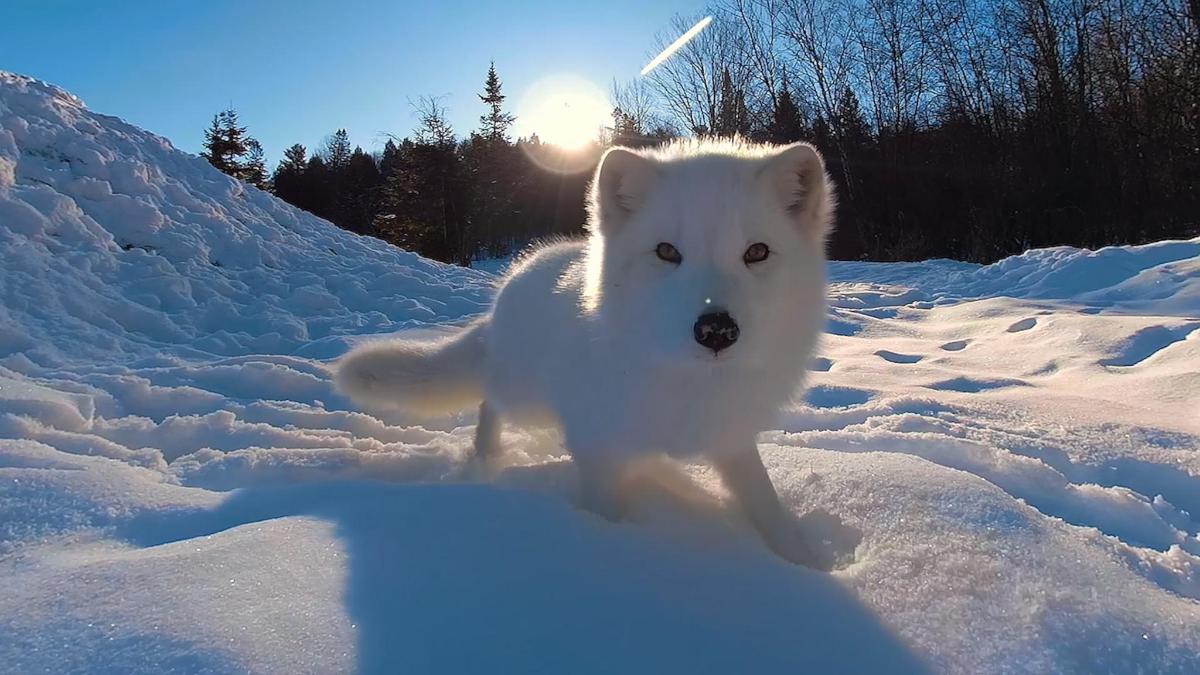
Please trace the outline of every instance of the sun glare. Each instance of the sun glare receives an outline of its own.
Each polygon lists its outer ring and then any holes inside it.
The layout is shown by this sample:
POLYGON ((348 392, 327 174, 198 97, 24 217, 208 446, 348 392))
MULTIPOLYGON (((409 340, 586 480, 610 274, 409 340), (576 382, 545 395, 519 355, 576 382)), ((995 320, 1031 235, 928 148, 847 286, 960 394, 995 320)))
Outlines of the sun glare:
POLYGON ((575 149, 597 140, 603 127, 611 125, 612 105, 604 92, 594 84, 576 76, 560 75, 542 79, 530 86, 521 97, 516 108, 518 134, 524 136, 535 134, 543 141, 568 149, 575 149))
POLYGON ((640 72, 642 76, 646 75, 694 38, 712 22, 712 16, 706 16, 700 20, 690 28, 682 35, 665 48, 646 65, 640 72))

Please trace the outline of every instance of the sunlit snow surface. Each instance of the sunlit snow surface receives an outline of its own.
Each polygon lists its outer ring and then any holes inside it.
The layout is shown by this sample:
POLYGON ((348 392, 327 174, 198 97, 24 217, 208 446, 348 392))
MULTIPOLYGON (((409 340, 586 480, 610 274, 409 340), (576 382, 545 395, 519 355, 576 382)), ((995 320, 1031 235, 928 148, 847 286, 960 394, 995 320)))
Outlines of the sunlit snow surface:
POLYGON ((855 564, 830 576, 794 567, 771 555, 725 503, 710 471, 685 467, 697 489, 669 474, 638 489, 634 522, 613 524, 572 507, 573 471, 552 434, 512 430, 505 438, 515 465, 489 486, 454 479, 472 435, 472 414, 430 421, 356 412, 332 389, 324 365, 360 336, 407 330, 432 333, 485 309, 494 277, 438 264, 346 232, 225 177, 158 137, 94 112, 63 91, 13 75, 0 77, 0 673, 591 672, 1200 672, 1200 240, 1092 252, 1066 248, 1033 251, 986 267, 943 261, 908 264, 834 263, 830 325, 802 405, 786 412, 760 446, 785 502, 798 512, 824 507, 864 532, 855 564))

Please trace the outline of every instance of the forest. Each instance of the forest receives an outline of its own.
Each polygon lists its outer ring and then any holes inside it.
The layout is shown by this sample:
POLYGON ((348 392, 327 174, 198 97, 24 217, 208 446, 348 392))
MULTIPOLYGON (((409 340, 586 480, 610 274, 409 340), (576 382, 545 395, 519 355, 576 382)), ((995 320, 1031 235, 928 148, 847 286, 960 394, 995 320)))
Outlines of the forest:
POLYGON ((698 36, 644 77, 612 82, 613 123, 585 149, 564 150, 536 138, 512 138, 513 118, 494 62, 480 83, 480 126, 462 134, 452 128, 440 100, 425 97, 416 104, 420 122, 408 135, 391 137, 380 152, 364 152, 340 129, 312 151, 296 143, 268 175, 260 147, 231 109, 218 114, 206 135, 204 156, 215 166, 358 234, 374 236, 440 260, 467 265, 473 260, 507 255, 538 238, 581 232, 589 173, 608 145, 649 146, 680 136, 737 137, 768 143, 811 142, 821 150, 838 191, 839 213, 829 252, 834 259, 892 261, 942 257, 987 263, 1033 247, 1068 244, 1089 247, 1198 236, 1200 225, 1200 0, 717 0, 701 16, 676 16, 646 51, 651 57, 706 15, 713 20, 698 36))

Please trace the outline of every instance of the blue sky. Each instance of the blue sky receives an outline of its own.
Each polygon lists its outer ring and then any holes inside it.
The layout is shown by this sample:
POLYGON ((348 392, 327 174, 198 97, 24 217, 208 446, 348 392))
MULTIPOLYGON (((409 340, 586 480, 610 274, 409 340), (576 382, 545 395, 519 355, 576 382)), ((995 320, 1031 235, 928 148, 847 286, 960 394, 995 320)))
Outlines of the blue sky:
POLYGON ((115 115, 168 138, 181 149, 198 152, 203 130, 215 112, 232 103, 253 135, 262 142, 272 169, 286 146, 298 142, 314 149, 336 128, 346 127, 353 142, 369 150, 382 146, 385 132, 408 134, 414 125, 410 102, 422 96, 440 96, 459 134, 476 126, 483 107, 477 99, 489 61, 494 59, 513 106, 523 91, 545 76, 575 75, 607 91, 613 78, 632 79, 648 59, 656 33, 665 30, 672 14, 696 15, 702 2, 615 0, 581 3, 558 0, 514 0, 504 3, 275 0, 127 1, 4 0, 0 12, 0 68, 56 83, 78 95, 95 111, 115 115))

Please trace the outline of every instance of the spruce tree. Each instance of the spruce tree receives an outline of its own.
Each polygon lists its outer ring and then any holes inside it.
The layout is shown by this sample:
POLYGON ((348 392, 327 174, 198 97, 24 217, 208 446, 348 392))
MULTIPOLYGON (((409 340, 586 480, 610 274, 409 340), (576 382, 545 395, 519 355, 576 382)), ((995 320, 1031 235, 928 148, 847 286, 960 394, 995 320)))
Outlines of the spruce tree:
POLYGON ((342 215, 345 219, 345 223, 337 223, 343 227, 359 234, 369 234, 372 228, 372 223, 378 206, 381 177, 375 158, 363 151, 360 147, 356 147, 351 154, 346 166, 343 186, 342 215))
POLYGON ((221 130, 220 129, 222 146, 227 155, 229 163, 235 174, 240 167, 240 160, 247 152, 247 129, 240 125, 237 112, 232 107, 219 114, 221 130))
POLYGON ((810 137, 811 133, 806 127, 803 116, 791 95, 785 80, 776 98, 776 102, 772 112, 771 124, 768 130, 768 138, 772 143, 785 144, 796 142, 810 137))
POLYGON ((385 182, 390 178, 397 168, 400 162, 400 148, 393 139, 389 138, 385 145, 380 158, 379 167, 381 180, 385 182))
POLYGON ((420 124, 416 134, 418 144, 432 145, 441 148, 452 147, 456 144, 454 131, 446 116, 445 109, 440 106, 436 100, 425 100, 421 103, 420 116, 420 124))
POLYGON ((717 113, 714 126, 712 130, 713 135, 720 137, 749 136, 749 116, 745 100, 744 92, 733 85, 729 71, 726 67, 722 72, 717 113))
POLYGON ((231 173, 232 168, 229 163, 229 153, 224 143, 221 120, 221 114, 215 114, 209 128, 205 130, 205 139, 201 156, 217 169, 227 174, 231 173))
POLYGON ((501 255, 507 252, 515 237, 514 194, 520 181, 519 175, 521 166, 508 133, 515 120, 514 116, 503 111, 503 104, 506 98, 502 92, 502 86, 493 62, 489 67, 485 83, 485 92, 478 97, 489 109, 480 117, 481 127, 462 147, 462 165, 472 187, 467 204, 466 230, 471 235, 464 239, 463 257, 472 257, 481 247, 492 255, 501 255))
POLYGON ((272 184, 275 195, 293 205, 304 208, 303 203, 305 191, 303 184, 307 162, 306 148, 299 144, 295 144, 284 151, 284 156, 272 175, 272 184))
POLYGON ((280 163, 279 167, 276 171, 285 170, 299 174, 303 174, 307 160, 306 148, 301 144, 294 144, 285 150, 283 159, 280 163))
POLYGON ((230 108, 215 114, 212 124, 205 132, 204 150, 200 155, 216 168, 226 174, 260 187, 265 187, 265 165, 260 144, 247 134, 247 129, 240 125, 237 112, 230 108))
POLYGON ((490 111, 481 117, 481 136, 492 142, 509 142, 508 130, 516 119, 513 115, 503 112, 502 106, 506 96, 502 94, 502 84, 496 72, 494 61, 489 68, 485 83, 485 93, 478 96, 482 102, 490 106, 490 111))
POLYGON ((857 148, 863 147, 871 144, 871 135, 869 126, 864 116, 857 96, 851 88, 847 87, 842 90, 834 112, 835 130, 843 144, 857 148))
POLYGON ((405 141, 398 149, 398 162, 383 191, 384 206, 376 220, 376 231, 388 241, 430 257, 449 262, 467 264, 476 247, 468 232, 466 206, 470 198, 470 187, 452 128, 446 119, 444 109, 434 100, 426 99, 419 104, 420 121, 415 141, 405 141))
POLYGON ((330 219, 333 211, 331 178, 329 169, 319 153, 315 153, 310 158, 305 168, 303 185, 304 189, 303 208, 323 218, 330 219))
POLYGON ((239 178, 260 189, 267 189, 267 181, 265 161, 262 146, 256 139, 250 138, 245 143, 246 149, 245 158, 242 163, 239 172, 239 178))
POLYGON ((337 172, 345 169, 349 163, 352 152, 351 147, 346 129, 338 129, 327 141, 322 153, 323 159, 331 170, 337 172))
POLYGON ((205 133, 204 150, 201 155, 214 166, 226 174, 237 177, 240 167, 240 159, 247 151, 245 134, 247 130, 239 125, 236 111, 230 108, 215 115, 209 129, 205 133))

